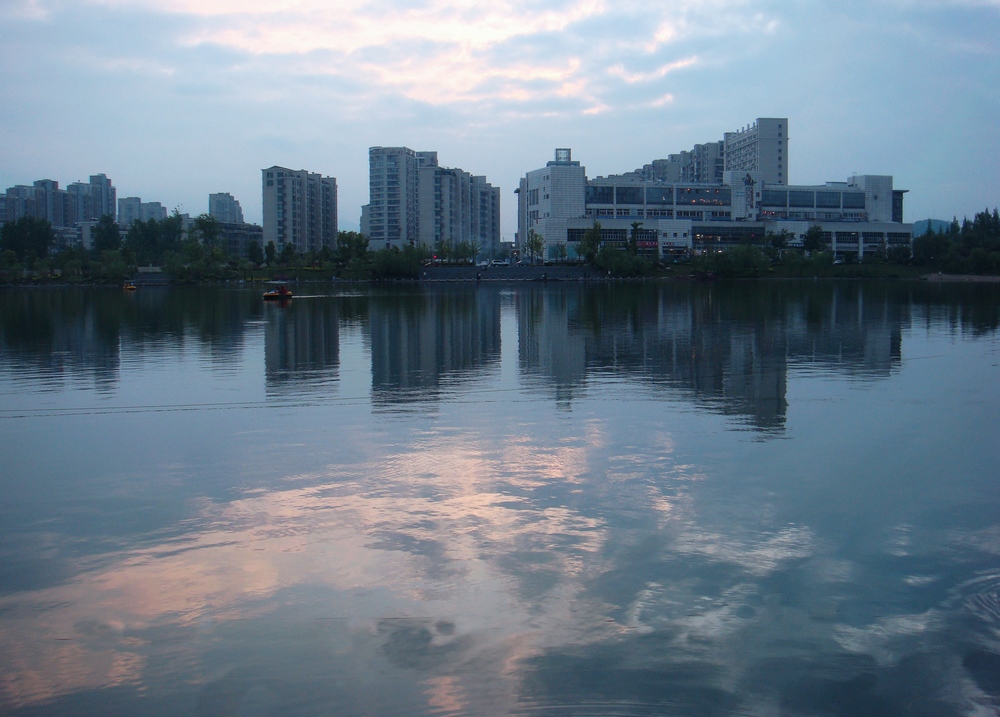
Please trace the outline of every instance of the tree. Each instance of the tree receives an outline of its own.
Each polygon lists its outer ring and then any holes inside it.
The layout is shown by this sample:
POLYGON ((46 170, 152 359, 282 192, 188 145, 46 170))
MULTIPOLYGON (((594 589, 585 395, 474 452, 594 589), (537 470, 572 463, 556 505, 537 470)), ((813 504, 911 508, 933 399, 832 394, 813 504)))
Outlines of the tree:
POLYGON ((529 254, 533 264, 535 256, 541 254, 544 248, 544 237, 532 229, 529 233, 528 237, 525 243, 525 249, 529 254))
POLYGON ((769 241, 771 248, 777 252, 779 257, 782 251, 787 248, 789 242, 793 236, 787 229, 783 229, 779 232, 767 232, 766 237, 769 241))
POLYGON ((176 208, 172 215, 160 222, 161 235, 160 238, 163 251, 179 251, 183 240, 184 230, 184 219, 176 208))
POLYGON ((822 228, 818 225, 812 225, 803 236, 803 248, 807 253, 811 254, 815 252, 825 250, 827 245, 822 228))
POLYGON ((337 239, 337 258, 340 263, 344 265, 349 263, 354 259, 363 259, 369 250, 369 239, 365 235, 358 232, 348 231, 339 231, 337 239))
POLYGON ((265 249, 266 260, 269 265, 274 263, 276 258, 276 249, 275 245, 273 241, 269 241, 266 246, 265 249))
POLYGON ((587 263, 592 264, 595 262, 601 243, 601 224, 595 220, 593 226, 585 231, 580 243, 579 253, 584 258, 587 263))
POLYGON ((280 256, 279 262, 286 266, 290 266, 294 261, 296 257, 296 251, 294 245, 290 243, 288 243, 283 246, 280 256))
POLYGON ((98 254, 104 251, 118 250, 121 246, 121 237, 119 227, 111 215, 103 215, 99 220, 93 231, 93 249, 98 254))
POLYGON ((639 221, 635 221, 631 223, 631 230, 628 241, 626 246, 628 253, 635 257, 638 253, 638 234, 643 223, 639 221))
POLYGON ((36 259, 44 258, 48 253, 55 240, 55 236, 50 223, 46 220, 33 217, 23 217, 14 222, 6 222, 0 231, 0 251, 12 250, 19 261, 24 262, 31 266, 36 259))
POLYGON ((213 217, 207 214, 203 213, 194 220, 193 231, 200 240, 203 245, 210 248, 217 246, 220 238, 220 231, 219 222, 213 217))
POLYGON ((260 265, 264 259, 264 253, 261 245, 256 242, 250 242, 247 247, 247 258, 255 265, 260 265))

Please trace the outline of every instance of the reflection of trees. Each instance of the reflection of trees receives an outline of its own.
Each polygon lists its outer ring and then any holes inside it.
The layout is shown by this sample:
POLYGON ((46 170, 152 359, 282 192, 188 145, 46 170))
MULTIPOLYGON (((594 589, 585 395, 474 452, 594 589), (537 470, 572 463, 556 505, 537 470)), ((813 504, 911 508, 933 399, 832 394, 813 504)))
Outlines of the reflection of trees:
POLYGON ((16 371, 40 372, 48 380, 66 380, 90 376, 100 384, 112 384, 117 381, 120 362, 120 340, 121 326, 127 309, 120 291, 48 290, 35 291, 6 292, 0 305, 0 351, 5 357, 6 368, 16 371))
POLYGON ((48 378, 77 378, 90 375, 104 384, 117 382, 122 350, 141 355, 148 351, 162 351, 165 346, 176 349, 192 338, 210 355, 213 363, 235 363, 249 320, 260 316, 263 309, 258 293, 214 288, 163 288, 142 289, 131 296, 115 289, 52 289, 8 292, 0 304, 0 350, 7 356, 7 367, 40 372, 48 378))
POLYGON ((429 291, 407 289, 397 293, 372 295, 369 305, 369 327, 371 342, 373 392, 375 401, 417 399, 435 395, 445 378, 481 369, 498 361, 500 356, 500 298, 495 289, 459 287, 455 290, 444 289, 429 291))

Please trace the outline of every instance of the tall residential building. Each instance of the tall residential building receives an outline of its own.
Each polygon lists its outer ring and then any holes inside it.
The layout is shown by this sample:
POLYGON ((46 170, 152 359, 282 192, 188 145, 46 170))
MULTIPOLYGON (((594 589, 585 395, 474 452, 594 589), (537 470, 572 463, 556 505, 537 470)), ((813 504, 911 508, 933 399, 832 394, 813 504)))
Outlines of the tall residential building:
POLYGON ((722 183, 724 171, 759 172, 764 182, 776 184, 787 184, 789 180, 788 169, 788 118, 758 118, 754 122, 735 132, 726 132, 723 139, 696 145, 690 150, 668 155, 667 159, 657 159, 639 169, 620 175, 611 175, 606 179, 624 179, 636 181, 653 181, 699 183, 722 183))
POLYGON ((98 219, 103 216, 108 215, 115 219, 116 211, 116 190, 111 181, 104 173, 89 176, 90 193, 92 204, 92 219, 98 219))
POLYGON ((725 152, 725 170, 737 172, 760 172, 761 181, 771 184, 788 184, 788 118, 759 118, 753 123, 736 132, 726 132, 724 136, 725 152))
POLYGON ((230 193, 216 193, 209 195, 209 215, 217 220, 221 222, 234 223, 244 223, 242 208, 240 204, 230 193))
POLYGON ((438 166, 437 152, 418 152, 418 243, 431 248, 444 245, 454 246, 461 242, 468 242, 478 246, 481 252, 491 255, 499 249, 500 236, 499 217, 499 188, 495 188, 482 176, 474 176, 463 170, 438 166))
POLYGON ((440 166, 435 151, 415 151, 405 147, 373 147, 369 149, 370 172, 370 202, 362 209, 361 230, 369 237, 371 246, 376 249, 417 245, 433 248, 443 244, 453 246, 465 241, 477 245, 487 254, 497 251, 500 242, 499 189, 492 186, 484 176, 475 176, 461 169, 440 166))
POLYGON ((124 227, 129 227, 134 223, 141 220, 141 208, 142 202, 140 197, 123 197, 118 200, 118 223, 124 227))
POLYGON ((419 212, 418 207, 418 163, 417 153, 406 147, 376 147, 369 148, 369 189, 370 199, 366 215, 367 235, 373 249, 415 245, 418 241, 419 212))
POLYGON ((159 202, 144 202, 138 197, 125 197, 118 200, 118 224, 127 228, 137 221, 144 222, 151 220, 161 221, 167 218, 167 209, 159 202))
POLYGON ((265 246, 272 241, 280 252, 287 245, 292 245, 297 252, 318 251, 325 247, 336 248, 338 228, 336 179, 303 170, 292 170, 278 165, 262 170, 263 216, 263 241, 265 246))
POLYGON ((108 214, 115 217, 115 208, 106 204, 107 197, 114 201, 115 189, 105 175, 92 175, 90 183, 74 182, 65 189, 60 189, 57 181, 45 179, 35 181, 32 186, 19 185, 7 189, 4 202, 4 213, 7 220, 13 221, 26 216, 44 219, 57 228, 74 227, 80 222, 95 221, 108 214))

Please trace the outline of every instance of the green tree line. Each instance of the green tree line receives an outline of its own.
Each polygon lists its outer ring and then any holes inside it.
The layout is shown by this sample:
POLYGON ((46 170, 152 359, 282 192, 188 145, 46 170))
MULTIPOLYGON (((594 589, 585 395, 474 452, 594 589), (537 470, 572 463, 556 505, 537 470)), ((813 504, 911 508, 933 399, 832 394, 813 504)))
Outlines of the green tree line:
POLYGON ((932 222, 928 221, 927 231, 922 235, 914 238, 913 261, 918 264, 949 273, 1000 274, 1000 212, 995 208, 991 213, 987 210, 976 214, 971 221, 966 217, 960 224, 956 216, 948 227, 936 233, 932 222))

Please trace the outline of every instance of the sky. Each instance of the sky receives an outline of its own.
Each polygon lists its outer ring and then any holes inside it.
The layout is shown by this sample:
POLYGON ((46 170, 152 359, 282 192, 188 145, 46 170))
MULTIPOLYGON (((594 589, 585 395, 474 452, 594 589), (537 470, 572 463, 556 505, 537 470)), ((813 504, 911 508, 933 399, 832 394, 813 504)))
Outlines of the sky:
POLYGON ((758 117, 788 117, 790 181, 796 185, 846 180, 852 174, 893 174, 896 188, 907 189, 904 220, 964 217, 1000 203, 1000 0, 534 0, 0 0, 0 189, 46 177, 63 185, 105 172, 117 188, 118 197, 136 196, 194 215, 208 211, 208 194, 228 191, 240 201, 247 221, 261 222, 261 169, 275 165, 321 173, 338 179, 340 230, 356 230, 368 193, 368 147, 378 145, 438 151, 440 165, 465 169, 501 188, 502 239, 514 239, 517 179, 552 158, 555 147, 570 147, 590 177, 625 172, 744 127, 758 117))

